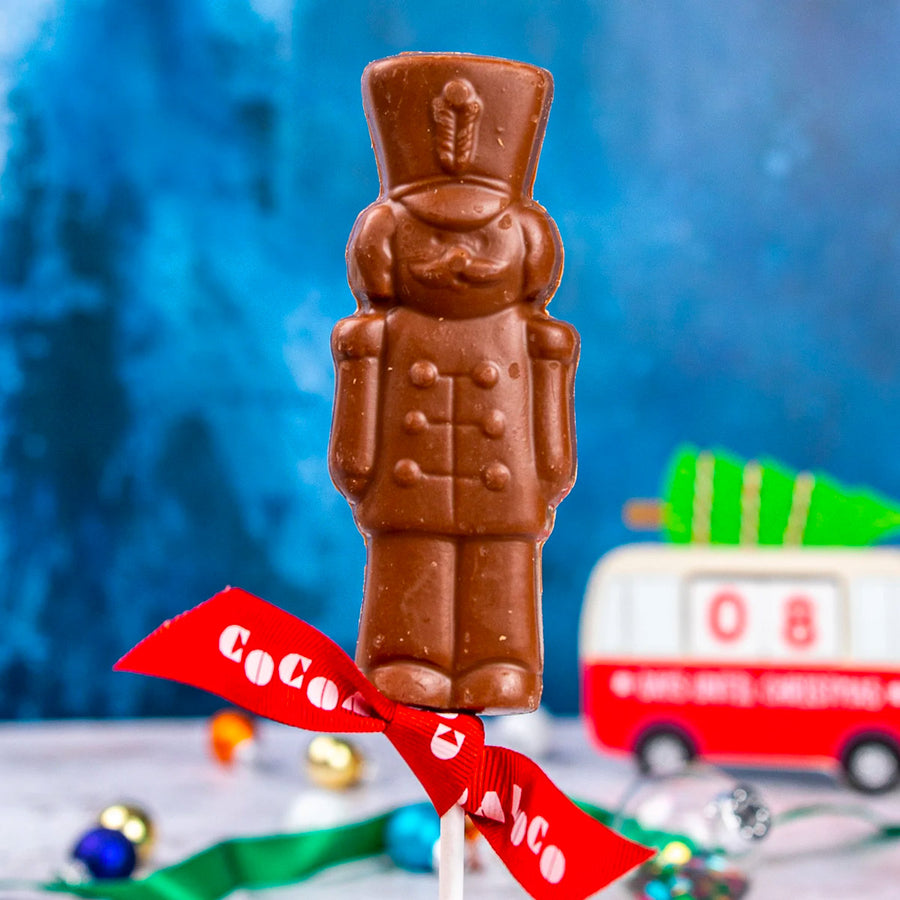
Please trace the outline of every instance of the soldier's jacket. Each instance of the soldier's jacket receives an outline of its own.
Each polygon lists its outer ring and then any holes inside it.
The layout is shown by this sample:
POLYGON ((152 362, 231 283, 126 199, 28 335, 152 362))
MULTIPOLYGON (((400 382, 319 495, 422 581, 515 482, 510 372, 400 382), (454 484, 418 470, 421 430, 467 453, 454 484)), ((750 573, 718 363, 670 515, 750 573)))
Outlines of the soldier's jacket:
POLYGON ((506 201, 449 229, 437 209, 417 207, 414 215, 400 202, 378 203, 358 226, 351 252, 355 254, 357 279, 367 285, 373 311, 343 320, 335 329, 334 348, 338 377, 331 461, 335 480, 355 506, 356 519, 363 532, 411 529, 446 534, 525 535, 540 539, 550 533, 554 508, 574 480, 574 433, 569 399, 579 338, 571 326, 548 317, 536 297, 546 293, 548 278, 555 277, 556 233, 544 211, 506 201))

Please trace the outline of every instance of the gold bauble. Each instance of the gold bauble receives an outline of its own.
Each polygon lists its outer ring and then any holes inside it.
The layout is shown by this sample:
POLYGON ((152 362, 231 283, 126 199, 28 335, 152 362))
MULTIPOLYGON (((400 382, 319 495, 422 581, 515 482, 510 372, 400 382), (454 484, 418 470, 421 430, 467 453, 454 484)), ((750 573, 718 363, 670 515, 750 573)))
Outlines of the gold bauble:
POLYGON ((155 840, 155 827, 148 813, 140 807, 132 804, 118 803, 109 806, 101 812, 98 821, 102 827, 122 833, 134 846, 138 859, 142 862, 146 862, 151 854, 155 840))
POLYGON ((320 735, 313 739, 307 748, 306 761, 306 769, 308 776, 313 783, 320 787, 336 790, 343 790, 358 784, 363 775, 364 759, 358 748, 348 741, 328 735, 320 735))

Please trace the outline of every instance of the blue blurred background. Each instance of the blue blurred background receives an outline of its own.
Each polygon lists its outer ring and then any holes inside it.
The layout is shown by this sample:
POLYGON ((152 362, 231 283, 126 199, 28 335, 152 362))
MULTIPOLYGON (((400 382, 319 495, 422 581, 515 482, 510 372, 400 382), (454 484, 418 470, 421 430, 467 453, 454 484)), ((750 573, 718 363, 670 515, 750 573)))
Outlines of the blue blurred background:
POLYGON ((577 394, 580 474, 545 551, 546 706, 558 713, 577 708, 576 635, 581 598, 590 567, 604 551, 631 538, 620 520, 625 499, 658 494, 667 459, 682 440, 770 456, 899 498, 900 344, 900 3, 691 1, 433 3, 348 0, 0 0, 0 717, 157 715, 207 712, 219 702, 195 690, 109 671, 116 658, 160 622, 234 583, 304 617, 352 649, 365 554, 348 509, 328 480, 325 458, 333 386, 328 334, 334 321, 354 309, 343 267, 344 244, 356 214, 377 195, 377 179, 359 96, 359 75, 369 60, 406 50, 461 50, 528 60, 553 71, 557 92, 534 194, 559 223, 567 253, 565 275, 550 312, 577 325, 584 343, 577 394))

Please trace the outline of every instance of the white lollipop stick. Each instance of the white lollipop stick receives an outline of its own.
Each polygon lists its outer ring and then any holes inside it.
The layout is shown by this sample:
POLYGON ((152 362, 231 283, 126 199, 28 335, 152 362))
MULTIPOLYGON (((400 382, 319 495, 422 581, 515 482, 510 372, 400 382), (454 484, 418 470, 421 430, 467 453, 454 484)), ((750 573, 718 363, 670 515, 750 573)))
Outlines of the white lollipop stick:
POLYGON ((465 813, 463 807, 456 803, 440 818, 439 881, 439 900, 463 900, 463 891, 465 852, 465 813))

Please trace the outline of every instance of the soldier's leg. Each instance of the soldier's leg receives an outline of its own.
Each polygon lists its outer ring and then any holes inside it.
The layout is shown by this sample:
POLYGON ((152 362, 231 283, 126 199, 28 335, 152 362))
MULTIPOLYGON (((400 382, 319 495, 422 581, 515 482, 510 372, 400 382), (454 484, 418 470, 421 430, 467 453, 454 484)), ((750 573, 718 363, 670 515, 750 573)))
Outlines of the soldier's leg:
POLYGON ((455 585, 457 543, 453 538, 403 532, 370 535, 367 539, 367 560, 365 586, 356 657, 357 663, 380 690, 393 699, 412 705, 450 708, 450 683, 448 675, 453 659, 453 601, 455 585))
POLYGON ((530 539, 464 539, 461 543, 457 588, 455 672, 452 704, 455 708, 510 712, 534 710, 540 702, 543 663, 540 603, 540 547, 530 539))

